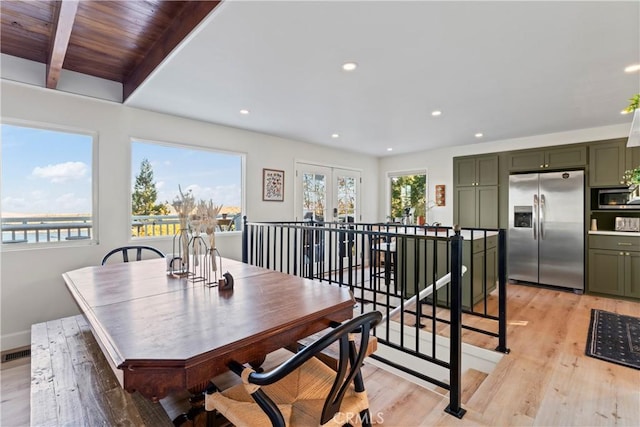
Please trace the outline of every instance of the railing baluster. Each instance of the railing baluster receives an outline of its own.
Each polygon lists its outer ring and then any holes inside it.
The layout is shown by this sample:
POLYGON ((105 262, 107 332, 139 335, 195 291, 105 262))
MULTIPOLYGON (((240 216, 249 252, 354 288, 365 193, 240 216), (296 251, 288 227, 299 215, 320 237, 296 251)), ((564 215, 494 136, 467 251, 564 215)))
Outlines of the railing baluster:
POLYGON ((461 382, 461 344, 462 328, 499 338, 499 351, 506 350, 506 230, 466 229, 464 241, 458 229, 454 235, 450 229, 416 227, 407 225, 375 225, 351 223, 321 223, 294 222, 248 224, 245 219, 243 239, 243 253, 258 254, 254 264, 278 268, 297 275, 349 287, 358 300, 360 312, 378 309, 386 314, 385 321, 376 331, 380 344, 449 370, 449 385, 400 363, 396 364, 379 356, 373 357, 417 377, 431 382, 450 391, 449 413, 461 417, 465 411, 460 405, 461 382), (488 238, 498 233, 499 304, 498 317, 488 314, 489 283, 488 268, 491 259, 487 256, 488 238), (462 311, 469 314, 498 322, 499 333, 462 324, 462 311), (443 340, 437 333, 441 325, 447 325, 450 332, 450 355, 438 354, 438 341, 443 340), (484 239, 484 261, 473 262, 473 241, 476 236, 484 239), (476 289, 482 291, 484 310, 475 310, 472 295, 476 289), (421 320, 426 317, 430 320, 428 334, 420 330, 421 320), (376 253, 384 259, 384 273, 376 267, 376 253), (473 268, 480 269, 485 273, 474 281, 473 268), (468 269, 464 287, 462 281, 463 263, 468 269), (462 309, 463 296, 471 302, 471 307, 462 309), (415 325, 408 327, 409 313, 415 317, 415 325), (439 311, 450 309, 450 318, 439 315, 439 311), (432 303, 428 311, 423 305, 422 300, 432 303), (405 337, 405 333, 414 333, 415 340, 405 337), (249 230, 257 230, 256 239, 252 238, 249 230), (430 346, 419 337, 431 338, 430 346), (416 296, 409 301, 406 293, 412 293, 416 296), (414 311, 405 304, 415 304, 414 311), (395 252, 390 248, 395 239, 395 252), (412 274, 413 280, 408 280, 408 273, 412 274))

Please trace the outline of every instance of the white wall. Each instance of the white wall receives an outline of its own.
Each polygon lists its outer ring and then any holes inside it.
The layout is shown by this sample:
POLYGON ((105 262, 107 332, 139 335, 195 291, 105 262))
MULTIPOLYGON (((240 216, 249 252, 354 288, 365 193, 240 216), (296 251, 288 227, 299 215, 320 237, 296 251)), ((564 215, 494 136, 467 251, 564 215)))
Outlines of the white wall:
MULTIPOLYGON (((61 273, 88 265, 97 265, 108 249, 129 243, 130 238, 129 212, 130 182, 130 137, 148 140, 186 143, 194 146, 211 147, 247 153, 246 213, 252 221, 288 220, 294 217, 294 159, 313 159, 318 163, 361 169, 363 181, 362 189, 363 221, 375 221, 378 202, 378 160, 373 157, 177 117, 130 108, 119 104, 3 80, 0 85, 2 119, 13 119, 93 131, 98 133, 99 215, 98 233, 100 244, 87 246, 85 241, 73 246, 21 250, 6 246, 2 246, 0 282, 2 350, 30 344, 29 332, 31 324, 79 313, 64 284, 61 273), (263 167, 285 170, 285 202, 263 202, 261 194, 262 171, 263 167)), ((237 234, 220 234, 217 239, 218 247, 224 256, 236 259, 241 258, 241 236, 237 234)), ((171 252, 171 238, 160 241, 154 240, 152 244, 167 252, 171 252)))
POLYGON ((626 137, 630 129, 628 124, 617 125, 521 138, 449 147, 414 153, 381 158, 379 164, 378 186, 380 190, 377 221, 383 221, 388 212, 388 192, 387 173, 406 170, 427 169, 428 177, 428 191, 430 199, 435 199, 435 185, 442 184, 446 185, 446 206, 433 208, 427 215, 427 223, 439 222, 445 225, 452 225, 453 219, 453 158, 459 156, 482 154, 538 147, 551 146, 626 137))
MULTIPOLYGON (((251 221, 292 220, 294 212, 294 159, 313 159, 316 163, 362 169, 363 222, 383 221, 387 211, 386 172, 427 168, 429 176, 429 192, 432 199, 435 184, 446 184, 446 206, 432 209, 427 222, 452 223, 452 158, 458 156, 622 137, 629 133, 628 124, 509 140, 453 147, 377 159, 372 157, 207 123, 130 108, 117 104, 3 80, 0 86, 2 118, 25 120, 98 132, 99 172, 99 245, 88 246, 83 241, 73 246, 19 250, 4 246, 0 254, 1 346, 3 350, 29 344, 30 324, 79 313, 60 276, 63 272, 89 265, 97 265, 107 249, 129 243, 130 138, 186 143, 196 146, 211 147, 247 153, 246 213, 251 221), (262 167, 285 170, 285 202, 263 202, 261 198, 262 167)), ((241 244, 240 235, 219 235, 217 242, 223 256, 240 259, 241 244)), ((171 239, 152 243, 166 252, 171 252, 171 239)))

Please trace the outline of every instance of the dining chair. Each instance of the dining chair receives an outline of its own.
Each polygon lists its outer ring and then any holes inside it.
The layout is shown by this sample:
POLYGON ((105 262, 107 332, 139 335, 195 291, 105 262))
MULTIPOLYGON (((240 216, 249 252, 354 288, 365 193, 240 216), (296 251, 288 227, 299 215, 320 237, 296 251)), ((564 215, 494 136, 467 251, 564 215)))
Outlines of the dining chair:
POLYGON ((135 261, 139 261, 143 259, 142 258, 143 252, 152 253, 162 258, 166 257, 161 251, 153 247, 149 246, 131 245, 133 246, 125 246, 116 248, 107 253, 102 260, 102 265, 106 264, 108 259, 114 254, 121 253, 123 262, 129 262, 129 251, 136 251, 136 257, 135 261))
POLYGON ((373 311, 359 316, 342 324, 336 324, 328 333, 293 355, 289 359, 268 372, 258 373, 252 368, 231 360, 229 368, 243 379, 241 383, 222 391, 211 382, 205 397, 205 408, 212 416, 216 410, 237 427, 272 426, 276 427, 317 426, 372 425, 368 401, 360 368, 366 355, 371 328, 375 327, 383 317, 379 311, 373 311), (315 357, 335 341, 339 344, 338 370, 333 370, 315 357))

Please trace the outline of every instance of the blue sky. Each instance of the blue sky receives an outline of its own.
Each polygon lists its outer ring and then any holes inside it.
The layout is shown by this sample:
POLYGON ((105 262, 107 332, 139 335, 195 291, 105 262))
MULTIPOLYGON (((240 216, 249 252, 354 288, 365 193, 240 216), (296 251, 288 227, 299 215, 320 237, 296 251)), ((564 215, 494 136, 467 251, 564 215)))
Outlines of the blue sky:
MULTIPOLYGON (((3 217, 9 214, 91 214, 92 164, 92 136, 2 124, 1 129, 2 176, 0 198, 3 217)), ((158 191, 158 202, 171 202, 178 193, 178 184, 185 191, 191 189, 196 199, 212 200, 217 204, 223 204, 228 207, 241 205, 241 157, 212 151, 180 148, 175 146, 138 142, 133 142, 131 146, 132 166, 130 192, 144 157, 151 162, 158 191)))
POLYGON ((91 213, 91 158, 93 138, 88 135, 74 134, 1 124, 2 144, 2 177, 1 194, 2 214, 28 214, 91 213))
POLYGON ((241 207, 241 156, 223 153, 208 150, 196 149, 136 141, 132 145, 132 168, 131 187, 132 189, 144 158, 149 160, 153 168, 159 202, 172 202, 179 192, 178 185, 182 188, 183 192, 191 190, 196 199, 213 200, 215 204, 222 204, 226 207, 241 207))

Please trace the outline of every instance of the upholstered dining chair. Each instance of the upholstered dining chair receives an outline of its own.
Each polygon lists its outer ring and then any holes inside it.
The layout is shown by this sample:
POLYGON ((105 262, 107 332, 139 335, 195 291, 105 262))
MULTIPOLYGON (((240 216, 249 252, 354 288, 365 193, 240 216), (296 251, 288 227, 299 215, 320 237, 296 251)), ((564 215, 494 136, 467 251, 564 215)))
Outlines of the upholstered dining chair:
POLYGON ((153 247, 149 246, 131 245, 133 246, 125 246, 116 248, 112 250, 103 257, 101 264, 105 265, 110 257, 115 254, 121 253, 123 262, 129 262, 129 251, 135 251, 136 255, 135 261, 139 261, 142 260, 143 252, 151 253, 160 257, 164 259, 165 255, 161 251, 153 247))
POLYGON ((366 354, 371 328, 378 324, 382 317, 380 312, 374 310, 337 326, 319 339, 304 348, 274 369, 260 374, 251 368, 233 361, 229 365, 230 369, 242 378, 242 382, 221 392, 212 382, 206 393, 205 406, 206 411, 217 411, 237 427, 275 426, 273 427, 371 425, 368 401, 360 369, 366 354), (339 347, 338 370, 331 369, 315 356, 337 340, 339 347))

